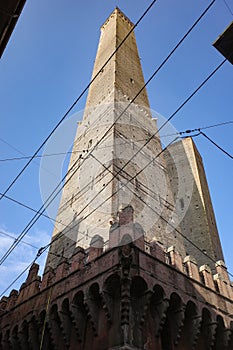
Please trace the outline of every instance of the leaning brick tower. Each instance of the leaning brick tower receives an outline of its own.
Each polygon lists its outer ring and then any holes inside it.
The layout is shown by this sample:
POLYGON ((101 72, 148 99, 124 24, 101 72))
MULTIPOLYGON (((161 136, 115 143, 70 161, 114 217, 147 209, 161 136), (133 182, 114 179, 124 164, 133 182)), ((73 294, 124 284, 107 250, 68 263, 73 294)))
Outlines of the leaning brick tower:
MULTIPOLYGON (((162 150, 155 121, 151 117, 148 100, 145 89, 134 99, 144 82, 133 32, 103 69, 90 87, 83 119, 78 128, 67 177, 73 175, 64 188, 57 218, 61 225, 55 227, 46 265, 42 278, 38 274, 39 267, 35 262, 31 267, 27 277, 19 290, 12 290, 8 296, 3 296, 0 301, 0 350, 220 350, 233 350, 233 288, 224 263, 203 168, 199 155, 190 139, 172 146, 165 154, 162 150), (180 182, 189 186, 178 192, 177 174, 178 162, 181 170, 180 182), (196 186, 192 196, 189 191, 192 178, 196 186), (211 268, 204 252, 199 254, 203 247, 211 258, 211 268), (200 246, 200 250, 192 249, 191 239, 200 246), (185 217, 181 212, 188 203, 190 207, 185 217), (80 148, 84 151, 81 157, 75 156, 80 148), (189 238, 189 244, 185 243, 185 237, 189 238), (203 241, 203 234, 207 236, 203 241), (155 134, 152 140, 146 143, 155 134)), ((132 28, 132 23, 119 9, 115 9, 103 26, 93 73, 93 77, 132 28)))

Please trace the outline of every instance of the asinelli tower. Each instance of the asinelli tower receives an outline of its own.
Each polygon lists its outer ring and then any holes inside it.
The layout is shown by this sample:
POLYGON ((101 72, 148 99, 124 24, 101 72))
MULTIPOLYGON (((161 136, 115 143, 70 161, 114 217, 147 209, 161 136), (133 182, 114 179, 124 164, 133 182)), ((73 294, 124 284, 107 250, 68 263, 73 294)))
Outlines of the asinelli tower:
MULTIPOLYGON (((57 239, 52 246, 53 251, 57 254, 63 253, 68 258, 71 254, 76 245, 87 247, 94 236, 99 235, 110 247, 120 244, 122 237, 116 232, 109 237, 109 228, 112 232, 117 224, 117 218, 121 210, 129 206, 134 213, 135 227, 133 240, 141 237, 145 231, 147 239, 161 242, 166 247, 177 246, 182 255, 186 255, 182 237, 176 234, 172 228, 177 226, 177 216, 175 211, 174 202, 160 140, 157 130, 156 120, 152 119, 146 89, 141 89, 145 85, 135 38, 133 31, 119 48, 118 47, 134 25, 129 20, 117 7, 101 28, 101 34, 93 71, 92 79, 97 75, 89 89, 83 120, 79 124, 67 175, 70 179, 64 187, 56 221, 61 223, 55 225, 53 239, 60 235, 62 239, 57 239), (104 67, 105 63, 112 54, 110 61, 104 67), (80 150, 84 151, 80 157, 80 150)), ((48 259, 47 264, 52 264, 48 259)))

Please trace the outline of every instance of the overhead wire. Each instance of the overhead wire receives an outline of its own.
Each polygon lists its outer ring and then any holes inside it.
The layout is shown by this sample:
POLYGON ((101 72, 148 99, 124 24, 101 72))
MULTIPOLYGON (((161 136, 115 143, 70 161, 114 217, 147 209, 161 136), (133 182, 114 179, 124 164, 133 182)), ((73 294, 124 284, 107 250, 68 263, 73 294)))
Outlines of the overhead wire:
MULTIPOLYGON (((191 133, 198 131, 198 133, 190 135, 192 137, 192 138, 200 135, 202 133, 199 131, 203 130, 220 126, 228 125, 229 124, 233 124, 233 121, 227 121, 220 123, 206 126, 198 128, 190 129, 188 129, 184 131, 178 131, 180 132, 170 134, 162 135, 162 137, 168 137, 177 135, 181 135, 188 134, 185 136, 180 137, 184 138, 188 137, 191 133)), ((15 199, 9 196, 5 195, 5 198, 13 202, 18 205, 37 213, 39 213, 39 211, 15 199)), ((50 216, 43 214, 44 218, 45 217, 49 219, 60 224, 62 224, 50 216)), ((74 152, 65 152, 56 154, 50 154, 44 156, 51 156, 70 153, 76 153, 76 151, 74 152)), ((125 142, 119 143, 116 145, 123 145, 130 142, 131 141, 126 140, 125 142)), ((140 142, 148 140, 146 139, 148 138, 144 138, 139 140, 133 140, 136 142, 140 142)), ((145 187, 147 190, 152 191, 152 190, 148 188, 145 184, 141 183, 141 186, 145 187)), ((218 148, 228 155, 228 152, 227 152, 219 146, 218 148)), ((90 185, 92 181, 90 181, 86 186, 90 185)), ((102 148, 109 147, 113 147, 111 146, 106 146, 102 148)), ((74 198, 74 202, 78 199, 74 198)), ((230 158, 232 158, 233 157, 229 154, 230 158)), ((0 195, 2 195, 1 191, 0 195)))
POLYGON ((214 141, 208 136, 203 132, 201 130, 200 133, 202 135, 208 140, 221 151, 230 158, 233 159, 233 157, 230 153, 225 150, 214 141))
MULTIPOLYGON (((20 234, 17 239, 11 246, 7 251, 1 258, 0 261, 0 265, 2 264, 15 248, 19 243, 22 238, 28 233, 31 228, 43 214, 47 208, 57 196, 60 193, 55 191, 60 187, 62 183, 65 179, 68 174, 72 171, 73 167, 71 167, 67 173, 61 180, 55 188, 47 199, 45 203, 46 203, 46 206, 43 204, 37 212, 29 222, 20 234)), ((80 160, 80 156, 76 161, 73 166, 77 165, 75 164, 80 160)), ((67 179, 65 183, 66 185, 67 181, 67 179)))
MULTIPOLYGON (((227 121, 225 122, 224 122, 207 126, 193 129, 189 129, 175 133, 170 134, 160 135, 160 138, 172 136, 180 134, 181 135, 186 133, 188 134, 196 131, 203 130, 220 126, 228 125, 229 124, 233 124, 233 121, 227 121)), ((72 151, 53 153, 46 154, 40 155, 38 155, 34 158, 40 158, 57 156, 64 155, 79 153, 83 153, 83 150, 75 150, 77 151, 72 151)), ((4 162, 11 161, 28 159, 32 157, 30 154, 29 156, 7 158, 4 158, 0 159, 0 162, 4 162)), ((113 146, 111 145, 106 145, 104 146, 98 148, 100 149, 110 148, 113 146)), ((148 140, 146 139, 148 138, 144 138, 143 139, 133 140, 136 142, 140 142, 148 140)), ((126 142, 117 143, 117 145, 122 145, 128 142, 129 141, 124 141, 126 142)), ((0 195, 4 195, 1 193, 0 191, 0 195)), ((7 196, 4 197, 8 198, 7 196)), ((143 127, 142 123, 141 124, 143 127)))
MULTIPOLYGON (((8 196, 9 195, 4 195, 4 197, 8 200, 16 204, 25 208, 38 214, 40 214, 41 213, 43 217, 44 217, 56 223, 56 222, 60 224, 62 223, 59 222, 55 219, 50 216, 49 216, 46 214, 40 212, 42 211, 38 210, 37 210, 28 205, 17 200, 12 197, 8 196)), ((3 195, 1 192, 0 191, 0 195, 3 195)))
POLYGON ((226 0, 223 0, 224 3, 230 14, 233 16, 233 12, 228 4, 226 0))
MULTIPOLYGON (((0 230, 0 234, 5 236, 15 241, 15 240, 18 238, 5 232, 0 230)), ((33 245, 32 244, 25 241, 21 240, 21 244, 22 243, 31 247, 38 250, 40 248, 33 245)))
MULTIPOLYGON (((197 131, 199 133, 190 135, 191 137, 195 137, 200 135, 200 131, 203 130, 216 127, 223 126, 230 124, 233 124, 233 121, 227 121, 225 122, 219 123, 211 125, 201 127, 192 129, 187 129, 183 131, 180 131, 176 133, 168 134, 160 136, 161 137, 168 137, 177 135, 181 135, 181 139, 182 138, 186 138, 188 136, 182 136, 182 135, 186 134, 190 134, 197 131)), ((5 195, 5 198, 19 205, 37 213, 39 213, 40 212, 31 207, 9 196, 5 195)), ((62 155, 69 153, 73 153, 80 152, 82 151, 75 151, 73 152, 66 152, 55 154, 57 153, 45 155, 46 156, 51 156, 63 154, 62 155)), ((43 216, 57 223, 56 219, 52 218, 52 217, 45 214, 43 214, 43 216)), ((126 139, 124 142, 118 143, 117 142, 117 146, 122 145, 123 145, 130 142, 126 139)), ((146 139, 148 138, 144 138, 139 140, 133 140, 136 142, 140 142, 148 140, 146 139)), ((103 146, 103 148, 108 147, 112 147, 112 145, 105 145, 107 146, 103 146)), ((92 180, 85 186, 86 187, 91 184, 92 180)), ((145 187, 145 183, 141 185, 145 187)), ((78 200, 75 197, 74 201, 78 200)), ((65 204, 66 204, 70 201, 68 200, 65 204)), ((12 158, 15 159, 21 159, 19 158, 12 158)), ((4 195, 1 193, 0 191, 0 195, 4 195)), ((223 150, 224 152, 225 154, 225 150, 223 150)), ((147 188, 150 190, 152 189, 147 188)), ((77 195, 76 193, 75 196, 77 195)))
MULTIPOLYGON (((25 245, 29 246, 37 250, 37 252, 40 248, 30 243, 23 240, 22 240, 19 242, 25 245)), ((15 241, 17 239, 16 237, 5 232, 0 230, 0 234, 5 236, 15 241)), ((53 252, 48 252, 48 253, 56 256, 57 257, 62 257, 62 256, 57 254, 53 252)))
MULTIPOLYGON (((79 153, 77 152, 81 153, 83 151, 76 151, 72 152, 68 151, 69 152, 62 152, 49 154, 37 155, 33 158, 42 158, 56 156, 62 155, 66 155, 74 153, 79 153)), ((6 162, 10 161, 21 160, 29 159, 33 156, 29 155, 31 156, 14 157, 10 158, 6 158, 0 159, 0 162, 6 162)))

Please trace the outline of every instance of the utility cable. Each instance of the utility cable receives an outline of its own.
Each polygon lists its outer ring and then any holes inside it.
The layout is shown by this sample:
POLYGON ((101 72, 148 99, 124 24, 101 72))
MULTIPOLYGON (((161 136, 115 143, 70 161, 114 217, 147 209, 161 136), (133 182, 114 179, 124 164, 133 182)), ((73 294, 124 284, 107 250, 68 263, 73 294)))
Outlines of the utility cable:
POLYGON ((59 222, 55 219, 43 213, 41 213, 41 211, 35 209, 30 206, 27 205, 7 195, 4 195, 4 194, 0 192, 0 195, 2 195, 8 200, 16 204, 25 208, 38 214, 40 214, 44 217, 47 218, 52 221, 56 223, 62 224, 59 222))
MULTIPOLYGON (((175 133, 163 135, 160 135, 160 138, 173 136, 178 134, 182 135, 186 133, 190 134, 189 133, 197 131, 226 125, 231 124, 233 124, 233 121, 228 121, 216 124, 198 128, 193 129, 189 129, 175 133)), ((40 158, 56 156, 72 154, 78 153, 82 153, 84 151, 78 150, 74 151, 62 152, 56 153, 52 153, 40 155, 38 155, 34 158, 40 158)), ((28 159, 32 157, 31 155, 27 156, 17 157, 8 158, 4 158, 0 159, 0 162, 4 162, 11 161, 28 159)), ((106 145, 104 146, 98 148, 100 149, 104 149, 112 147, 112 145, 106 145)), ((142 139, 134 140, 134 142, 140 142, 145 141, 149 138, 144 138, 146 139, 142 139)), ((127 143, 129 141, 124 141, 126 142, 118 143, 117 146, 122 145, 127 143)), ((4 195, 1 192, 0 195, 4 195)), ((5 198, 10 198, 6 196, 5 196, 5 198)), ((142 128, 143 126, 141 122, 142 128)))
MULTIPOLYGON (((153 0, 138 20, 133 26, 124 38, 116 48, 113 53, 112 53, 104 64, 95 75, 83 90, 77 98, 73 103, 68 109, 60 120, 45 139, 25 165, 10 184, 9 185, 4 192, 4 195, 9 191, 14 184, 27 168, 36 156, 46 143, 61 124, 66 118, 71 111, 86 92, 94 81, 98 77, 105 67, 120 48, 145 16, 149 11, 155 3, 158 0, 153 0)), ((0 196, 0 201, 3 197, 4 196, 0 196)))
POLYGON ((204 133, 201 131, 200 132, 201 136, 202 135, 208 140, 215 146, 220 150, 226 155, 230 158, 233 159, 233 156, 225 150, 214 141, 204 133))
MULTIPOLYGON (((0 231, 0 235, 1 234, 15 241, 16 239, 17 241, 17 237, 14 237, 14 236, 7 233, 3 231, 0 231)), ((39 248, 25 241, 21 240, 21 244, 22 243, 31 247, 38 250, 39 248)))
MULTIPOLYGON (((29 246, 37 250, 38 251, 39 249, 40 248, 30 243, 23 240, 22 240, 19 242, 25 245, 29 246)), ((16 240, 18 239, 14 236, 7 233, 3 231, 0 231, 0 234, 5 236, 15 241, 16 240)), ((64 256, 62 256, 52 252, 48 252, 48 254, 50 254, 55 255, 55 256, 60 258, 64 256)))
POLYGON ((233 16, 233 12, 228 4, 226 0, 223 0, 224 3, 230 14, 233 16))
MULTIPOLYGON (((80 153, 83 151, 76 151, 72 152, 68 151, 69 152, 62 152, 49 154, 37 155, 33 158, 42 158, 56 156, 62 155, 66 155, 74 153, 76 153, 80 152, 80 153)), ((5 162, 19 160, 31 159, 33 157, 31 156, 23 156, 21 157, 16 157, 0 159, 0 162, 5 162)))
MULTIPOLYGON (((179 134, 182 135, 186 133, 188 134, 194 132, 201 132, 199 131, 203 130, 216 127, 221 126, 227 125, 229 124, 233 124, 233 121, 227 121, 225 122, 224 122, 216 124, 211 125, 198 128, 192 129, 188 129, 184 131, 180 131, 179 134)), ((167 136, 166 134, 165 136, 167 136)), ((168 136, 170 136, 169 134, 168 136)))
MULTIPOLYGON (((0 266, 15 248, 19 243, 20 241, 28 232, 35 223, 42 215, 47 208, 57 196, 59 192, 56 193, 57 190, 70 172, 71 172, 73 168, 81 158, 81 156, 80 156, 69 170, 67 173, 58 184, 50 195, 47 199, 46 203, 46 207, 44 203, 37 212, 29 222, 18 237, 17 239, 2 257, 0 260, 0 266), (54 197, 51 199, 52 195, 54 197)), ((67 180, 66 180, 65 184, 68 182, 73 175, 67 180)))

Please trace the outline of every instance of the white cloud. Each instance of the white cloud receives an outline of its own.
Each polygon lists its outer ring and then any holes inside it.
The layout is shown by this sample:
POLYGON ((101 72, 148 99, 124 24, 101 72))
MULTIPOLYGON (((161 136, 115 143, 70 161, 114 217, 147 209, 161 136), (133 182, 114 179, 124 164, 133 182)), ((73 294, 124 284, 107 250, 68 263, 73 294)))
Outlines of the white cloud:
MULTIPOLYGON (((16 248, 9 256, 0 267, 0 294, 9 286, 28 265, 32 262, 35 257, 37 253, 39 248, 44 246, 50 242, 51 237, 46 231, 40 230, 35 228, 33 232, 29 234, 24 237, 23 242, 20 242, 16 248), (29 245, 24 243, 29 243, 29 245)), ((2 224, 0 227, 0 256, 1 258, 14 241, 17 236, 15 233, 9 232, 2 224)), ((27 276, 28 271, 4 294, 8 295, 12 289, 19 289, 21 285, 25 280, 27 276)), ((40 273, 42 275, 47 253, 44 253, 37 261, 40 265, 40 273)))

